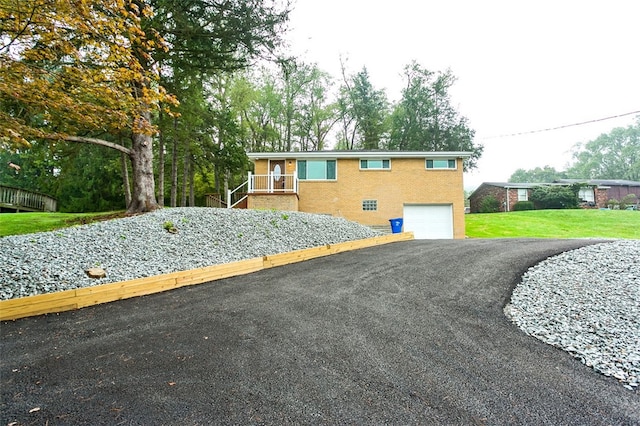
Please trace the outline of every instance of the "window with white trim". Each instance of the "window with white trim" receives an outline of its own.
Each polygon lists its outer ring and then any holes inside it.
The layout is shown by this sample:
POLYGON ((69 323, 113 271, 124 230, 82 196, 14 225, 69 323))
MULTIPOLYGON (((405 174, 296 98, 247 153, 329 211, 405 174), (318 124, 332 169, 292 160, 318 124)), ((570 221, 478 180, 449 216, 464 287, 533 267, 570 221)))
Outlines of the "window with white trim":
POLYGON ((455 169, 457 168, 456 159, 426 159, 426 169, 455 169))
POLYGON ((593 188, 589 187, 583 187, 579 189, 578 195, 579 199, 584 201, 587 202, 595 202, 595 196, 593 188))
POLYGON ((390 159, 360 159, 360 170, 386 170, 390 169, 390 159))
POLYGON ((362 210, 365 211, 377 211, 377 200, 363 200, 362 203, 362 210))
POLYGON ((525 189, 518 189, 518 201, 528 201, 528 191, 525 187, 525 189))
POLYGON ((336 160, 297 160, 298 179, 303 180, 336 180, 336 160))

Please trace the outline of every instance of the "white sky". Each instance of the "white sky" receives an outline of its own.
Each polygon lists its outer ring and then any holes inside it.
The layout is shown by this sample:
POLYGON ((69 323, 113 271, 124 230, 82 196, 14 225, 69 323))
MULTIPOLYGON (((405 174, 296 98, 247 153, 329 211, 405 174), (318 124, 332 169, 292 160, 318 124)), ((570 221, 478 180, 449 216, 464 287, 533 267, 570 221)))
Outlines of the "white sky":
POLYGON ((458 79, 451 91, 454 105, 476 131, 475 141, 484 145, 485 149, 477 170, 465 175, 465 189, 473 189, 483 182, 506 181, 515 170, 549 166, 563 171, 571 159, 570 151, 577 142, 585 143, 615 128, 633 124, 635 115, 547 132, 496 138, 500 136, 556 127, 614 116, 640 110, 640 0, 539 0, 533 1, 497 0, 296 0, 290 19, 292 53, 328 72, 336 78, 340 78, 340 56, 347 58, 348 71, 354 74, 366 66, 376 89, 385 89, 389 100, 398 100, 403 81, 400 74, 404 66, 414 60, 431 71, 450 69, 458 79))

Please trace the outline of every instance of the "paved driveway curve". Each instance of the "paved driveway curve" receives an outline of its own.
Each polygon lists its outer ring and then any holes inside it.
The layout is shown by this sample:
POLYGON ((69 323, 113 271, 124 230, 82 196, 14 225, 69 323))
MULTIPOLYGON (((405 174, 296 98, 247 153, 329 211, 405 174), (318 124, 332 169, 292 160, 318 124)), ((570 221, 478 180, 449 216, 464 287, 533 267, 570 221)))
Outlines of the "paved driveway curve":
POLYGON ((58 314, 1 323, 1 424, 283 424, 568 424, 640 424, 640 395, 597 373, 564 352, 523 334, 503 316, 502 309, 523 272, 543 258, 590 243, 583 240, 515 240, 413 241, 359 250, 170 292, 58 314))

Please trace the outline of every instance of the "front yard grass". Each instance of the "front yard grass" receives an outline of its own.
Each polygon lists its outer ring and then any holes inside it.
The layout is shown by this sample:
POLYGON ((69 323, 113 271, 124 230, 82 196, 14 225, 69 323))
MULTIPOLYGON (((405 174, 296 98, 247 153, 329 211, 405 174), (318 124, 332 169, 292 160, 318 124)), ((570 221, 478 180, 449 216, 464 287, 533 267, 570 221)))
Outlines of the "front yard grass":
POLYGON ((22 213, 4 213, 0 214, 0 237, 7 236, 49 231, 76 225, 84 224, 99 220, 105 220, 117 217, 122 217, 124 212, 77 213, 52 213, 30 212, 22 213))
POLYGON ((602 210, 592 210, 576 209, 574 210, 540 210, 500 213, 470 214, 465 215, 466 227, 466 236, 470 238, 592 238, 617 239, 640 239, 640 212, 636 211, 602 210))

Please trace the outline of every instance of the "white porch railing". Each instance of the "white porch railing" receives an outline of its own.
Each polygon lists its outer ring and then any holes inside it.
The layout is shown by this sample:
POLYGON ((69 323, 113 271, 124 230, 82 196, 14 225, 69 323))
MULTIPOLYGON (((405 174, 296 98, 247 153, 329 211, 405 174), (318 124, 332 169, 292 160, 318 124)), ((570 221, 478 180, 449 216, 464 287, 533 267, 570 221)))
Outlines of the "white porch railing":
POLYGON ((250 172, 248 174, 248 180, 234 190, 229 190, 227 199, 228 201, 227 207, 232 208, 247 198, 247 194, 260 193, 268 193, 279 194, 290 193, 294 194, 298 192, 298 179, 296 175, 275 175, 271 173, 267 175, 255 175, 250 172), (240 191, 246 187, 246 194, 240 191))

